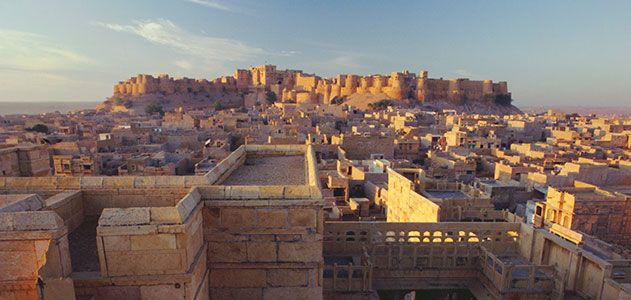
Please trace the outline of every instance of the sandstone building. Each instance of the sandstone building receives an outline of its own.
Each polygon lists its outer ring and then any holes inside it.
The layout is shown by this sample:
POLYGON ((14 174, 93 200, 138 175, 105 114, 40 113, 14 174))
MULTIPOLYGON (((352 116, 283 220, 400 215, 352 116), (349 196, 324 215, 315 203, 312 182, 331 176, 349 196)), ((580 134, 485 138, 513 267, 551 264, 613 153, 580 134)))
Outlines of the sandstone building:
POLYGON ((323 197, 317 157, 312 145, 243 145, 203 176, 44 177, 40 178, 0 177, 0 299, 349 299, 371 299, 379 291, 442 290, 447 297, 457 297, 462 289, 477 299, 562 299, 567 295, 592 299, 617 299, 631 296, 628 287, 631 261, 602 242, 585 235, 579 242, 558 236, 545 228, 534 228, 509 212, 487 211, 490 199, 479 190, 415 177, 405 170, 387 169, 391 181, 385 203, 396 218, 405 216, 412 222, 325 222, 323 197), (420 209, 413 203, 420 202, 432 209, 420 209))
POLYGON ((0 176, 20 176, 24 177, 41 176, 49 176, 51 172, 49 164, 49 155, 47 147, 44 145, 18 145, 0 148, 0 176))
POLYGON ((325 78, 312 74, 307 74, 300 70, 279 70, 273 65, 262 65, 246 69, 237 69, 233 76, 224 76, 211 81, 182 78, 175 79, 163 74, 156 77, 142 74, 120 82, 114 86, 113 91, 114 95, 125 95, 134 96, 157 93, 167 95, 178 93, 194 93, 220 91, 229 91, 250 92, 261 88, 274 92, 280 101, 328 104, 333 103, 339 99, 355 94, 364 94, 383 95, 392 99, 414 99, 421 102, 428 102, 443 100, 458 104, 462 104, 468 101, 477 102, 493 102, 499 97, 511 97, 505 81, 495 83, 490 80, 476 81, 464 78, 446 80, 429 78, 427 71, 421 70, 418 75, 407 71, 401 72, 393 72, 388 75, 374 75, 362 76, 346 74, 337 76, 333 78, 325 78))

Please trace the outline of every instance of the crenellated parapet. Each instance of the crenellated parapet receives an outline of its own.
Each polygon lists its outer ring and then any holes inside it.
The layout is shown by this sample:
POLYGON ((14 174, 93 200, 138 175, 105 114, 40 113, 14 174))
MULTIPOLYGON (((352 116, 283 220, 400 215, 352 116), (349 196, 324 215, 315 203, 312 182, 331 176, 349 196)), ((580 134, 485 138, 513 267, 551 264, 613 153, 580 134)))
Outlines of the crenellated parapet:
POLYGON ((245 69, 237 69, 232 76, 223 76, 211 81, 186 78, 179 78, 175 79, 164 74, 155 77, 142 74, 120 82, 114 86, 114 94, 136 96, 145 94, 160 93, 166 95, 174 94, 222 91, 244 92, 253 89, 263 88, 277 93, 280 101, 291 102, 331 103, 340 97, 346 97, 356 94, 363 94, 384 95, 389 98, 396 99, 414 99, 421 102, 448 101, 459 104, 469 101, 487 101, 501 95, 510 95, 506 81, 496 83, 490 80, 470 80, 466 78, 452 79, 437 79, 429 78, 427 71, 422 70, 417 74, 406 71, 400 72, 393 72, 388 75, 372 75, 364 76, 349 74, 343 74, 330 78, 323 78, 313 74, 304 73, 300 70, 278 70, 274 65, 263 65, 245 69))

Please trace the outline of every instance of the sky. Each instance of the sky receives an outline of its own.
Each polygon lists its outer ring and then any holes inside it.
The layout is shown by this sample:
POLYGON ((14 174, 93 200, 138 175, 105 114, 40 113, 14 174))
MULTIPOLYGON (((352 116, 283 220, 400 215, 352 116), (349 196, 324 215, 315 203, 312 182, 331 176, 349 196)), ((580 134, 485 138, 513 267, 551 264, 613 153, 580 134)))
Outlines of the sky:
POLYGON ((338 74, 388 74, 394 71, 408 70, 417 73, 422 69, 428 70, 430 78, 465 78, 507 81, 517 106, 557 105, 562 106, 631 106, 631 1, 530 0, 526 1, 485 0, 475 1, 390 1, 224 0, 54 0, 1 0, 0 5, 0 102, 82 101, 99 102, 112 94, 112 85, 137 74, 161 74, 209 79, 232 74, 236 68, 245 68, 266 63, 276 65, 281 69, 298 69, 326 77, 338 74))

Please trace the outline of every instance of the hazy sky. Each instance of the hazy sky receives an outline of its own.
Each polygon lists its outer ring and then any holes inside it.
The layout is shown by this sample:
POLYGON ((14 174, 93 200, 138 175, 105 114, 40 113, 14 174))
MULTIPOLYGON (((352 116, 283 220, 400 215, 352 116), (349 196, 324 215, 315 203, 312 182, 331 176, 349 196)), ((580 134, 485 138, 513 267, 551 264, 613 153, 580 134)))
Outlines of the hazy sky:
POLYGON ((176 76, 211 79, 221 75, 232 74, 234 69, 268 63, 326 76, 342 73, 366 74, 385 73, 407 69, 416 73, 421 69, 427 69, 431 77, 507 80, 517 105, 631 105, 631 1, 489 1, 315 1, 132 0, 90 1, 86 0, 0 0, 0 101, 99 101, 110 95, 114 83, 140 73, 166 73, 176 76))

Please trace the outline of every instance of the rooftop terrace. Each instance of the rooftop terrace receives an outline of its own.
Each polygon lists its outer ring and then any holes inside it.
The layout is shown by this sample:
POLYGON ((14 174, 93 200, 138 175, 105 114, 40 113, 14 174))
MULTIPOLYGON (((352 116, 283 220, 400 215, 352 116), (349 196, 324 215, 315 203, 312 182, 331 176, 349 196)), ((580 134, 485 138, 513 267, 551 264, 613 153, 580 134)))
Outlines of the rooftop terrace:
POLYGON ((293 155, 291 156, 278 156, 260 157, 246 158, 245 162, 230 174, 226 180, 221 184, 226 185, 300 185, 306 184, 305 175, 305 155, 293 155))

